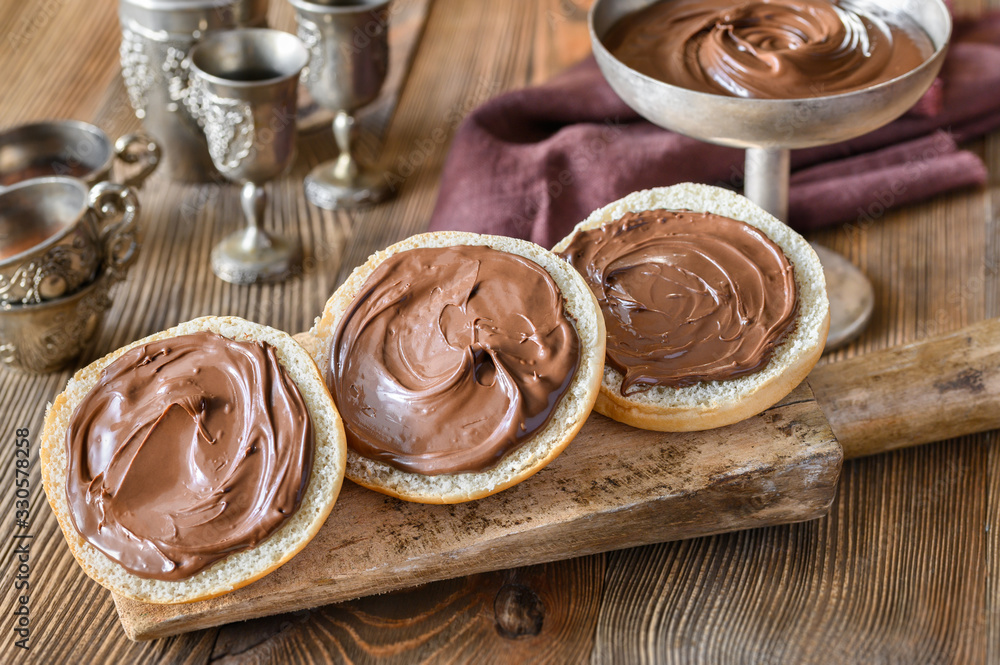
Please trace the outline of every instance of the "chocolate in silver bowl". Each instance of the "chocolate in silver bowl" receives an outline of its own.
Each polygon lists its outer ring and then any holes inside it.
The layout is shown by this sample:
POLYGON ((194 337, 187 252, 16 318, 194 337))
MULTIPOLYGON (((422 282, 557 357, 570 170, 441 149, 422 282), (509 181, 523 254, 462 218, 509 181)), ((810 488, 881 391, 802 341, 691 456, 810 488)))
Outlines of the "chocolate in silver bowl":
MULTIPOLYGON (((604 39, 619 20, 660 0, 597 0, 590 10, 588 23, 594 55, 604 77, 625 103, 653 124, 710 143, 746 149, 744 193, 749 199, 783 221, 788 221, 790 150, 844 141, 874 130, 902 115, 918 101, 935 79, 944 60, 952 29, 951 15, 942 0, 852 0, 842 3, 856 10, 881 17, 889 23, 916 26, 928 35, 935 51, 920 65, 900 77, 852 92, 804 99, 767 99, 735 97, 696 91, 666 83, 634 70, 615 57, 604 45, 604 39)), ((870 282, 852 263, 828 249, 817 248, 825 269, 831 300, 831 322, 827 351, 847 343, 861 333, 873 312, 874 295, 870 282)))

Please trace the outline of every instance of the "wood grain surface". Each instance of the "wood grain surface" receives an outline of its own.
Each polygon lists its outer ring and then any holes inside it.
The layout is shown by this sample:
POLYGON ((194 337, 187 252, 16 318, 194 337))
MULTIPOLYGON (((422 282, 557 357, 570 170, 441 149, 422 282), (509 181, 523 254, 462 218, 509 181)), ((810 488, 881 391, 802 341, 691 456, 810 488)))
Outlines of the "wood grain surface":
POLYGON ((823 409, 844 452, 845 460, 1000 428, 1000 319, 988 319, 953 332, 818 367, 809 376, 808 381, 823 409))
MULTIPOLYGON (((141 643, 130 642, 120 628, 110 594, 85 577, 70 557, 42 493, 35 449, 31 459, 31 650, 17 649, 11 629, 18 592, 14 588, 13 447, 0 491, 3 631, 0 645, 1 662, 420 662, 911 663, 988 663, 1000 660, 1000 452, 995 431, 846 463, 829 517, 810 522, 644 547, 435 583, 396 593, 141 643)), ((219 283, 207 267, 211 245, 239 225, 238 193, 230 188, 179 186, 155 175, 142 194, 147 235, 141 257, 87 355, 92 358, 136 338, 202 314, 236 314, 289 330, 306 330, 335 285, 371 251, 426 228, 448 142, 428 140, 439 129, 451 136, 460 117, 490 96, 542 80, 586 54, 586 0, 434 0, 423 28, 410 32, 419 43, 406 83, 368 114, 365 147, 405 179, 394 201, 365 211, 327 213, 304 203, 300 177, 335 151, 329 132, 304 137, 295 173, 273 186, 272 227, 301 235, 312 252, 303 275, 282 285, 248 288, 219 283)), ((873 323, 858 341, 825 361, 834 362, 947 332, 1000 314, 1000 134, 972 144, 990 167, 987 188, 957 193, 887 214, 872 225, 819 232, 811 237, 848 256, 873 279, 877 302, 873 323)), ((114 0, 0 2, 0 124, 66 116, 95 122, 113 135, 138 128, 121 87, 117 63, 118 31, 114 0)), ((21 426, 39 432, 45 403, 61 389, 70 373, 28 377, 3 370, 0 374, 0 417, 7 442, 21 426)), ((289 29, 291 13, 283 0, 271 0, 272 25, 289 29)), ((955 0, 959 11, 969 14, 1000 5, 1000 0, 955 0)))

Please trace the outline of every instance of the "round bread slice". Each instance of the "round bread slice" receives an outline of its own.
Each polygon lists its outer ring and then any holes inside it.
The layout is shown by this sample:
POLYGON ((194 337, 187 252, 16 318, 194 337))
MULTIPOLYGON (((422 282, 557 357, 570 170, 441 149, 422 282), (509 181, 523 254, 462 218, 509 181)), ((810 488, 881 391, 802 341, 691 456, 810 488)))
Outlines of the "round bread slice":
POLYGON ((793 266, 799 304, 794 330, 775 348, 767 365, 756 373, 723 381, 705 381, 683 388, 655 386, 645 391, 625 396, 621 394, 622 374, 609 365, 605 366, 600 395, 595 406, 597 412, 637 428, 672 432, 705 430, 735 423, 757 414, 781 400, 807 376, 822 354, 829 327, 829 306, 823 269, 815 252, 798 233, 744 197, 726 189, 705 185, 686 183, 673 186, 635 192, 594 212, 554 247, 553 252, 564 252, 577 233, 617 221, 626 213, 662 209, 713 213, 741 221, 759 229, 780 247, 793 266))
POLYGON ((342 422, 317 368, 310 355, 286 333, 235 317, 205 317, 190 321, 132 343, 109 354, 77 372, 47 410, 40 446, 41 467, 44 489, 72 553, 87 574, 100 584, 117 594, 148 603, 186 603, 215 597, 254 582, 288 561, 312 539, 326 520, 340 492, 345 468, 346 442, 342 422), (255 547, 235 553, 184 580, 168 581, 141 578, 129 572, 84 539, 73 525, 66 494, 67 478, 66 434, 74 409, 100 380, 103 369, 131 348, 151 342, 207 330, 232 340, 266 342, 275 348, 278 360, 299 389, 307 408, 314 432, 314 449, 311 475, 298 510, 273 533, 255 547))
POLYGON ((329 365, 332 339, 341 320, 368 278, 380 264, 390 256, 416 248, 479 245, 525 257, 546 270, 562 293, 566 314, 576 330, 580 340, 580 358, 577 372, 547 424, 520 446, 507 454, 495 467, 484 471, 431 475, 402 471, 383 462, 364 457, 348 448, 346 476, 354 482, 376 491, 408 501, 433 504, 453 504, 483 498, 513 486, 539 471, 559 455, 573 439, 591 412, 600 387, 605 351, 605 333, 604 322, 595 298, 580 275, 568 264, 548 250, 527 241, 503 237, 460 232, 436 232, 413 236, 371 256, 366 263, 358 267, 332 296, 306 339, 300 340, 305 347, 312 349, 317 365, 325 370, 329 365))

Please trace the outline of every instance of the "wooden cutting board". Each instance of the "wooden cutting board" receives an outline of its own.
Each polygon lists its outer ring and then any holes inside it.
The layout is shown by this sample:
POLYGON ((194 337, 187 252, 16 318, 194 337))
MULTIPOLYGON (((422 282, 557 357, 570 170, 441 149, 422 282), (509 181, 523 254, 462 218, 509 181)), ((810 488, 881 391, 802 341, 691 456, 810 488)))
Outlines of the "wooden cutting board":
POLYGON ((479 501, 446 507, 401 502, 347 482, 325 526, 305 549, 280 569, 251 585, 215 599, 183 605, 150 605, 115 596, 121 624, 131 639, 150 639, 262 616, 298 610, 468 574, 545 562, 627 547, 817 518, 826 512, 834 496, 844 454, 854 457, 1000 427, 1000 320, 991 320, 946 336, 817 368, 805 382, 778 404, 759 415, 732 426, 703 432, 672 434, 638 430, 593 414, 572 444, 549 466, 516 487, 479 501))

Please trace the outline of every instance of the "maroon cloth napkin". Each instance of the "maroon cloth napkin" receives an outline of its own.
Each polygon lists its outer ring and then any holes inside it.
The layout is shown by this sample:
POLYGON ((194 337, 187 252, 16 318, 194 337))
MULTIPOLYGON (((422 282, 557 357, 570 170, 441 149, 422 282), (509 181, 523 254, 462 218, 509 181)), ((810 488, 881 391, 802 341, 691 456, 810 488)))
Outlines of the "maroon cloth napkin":
MULTIPOLYGON (((743 151, 708 144, 653 126, 630 110, 605 82, 591 57, 543 85, 499 95, 472 112, 459 128, 443 171, 442 184, 429 230, 461 230, 520 237, 550 248, 592 211, 635 190, 690 181, 736 187, 742 182, 743 151)), ((888 209, 986 181, 986 167, 976 155, 958 149, 956 144, 1000 128, 1000 12, 957 24, 939 82, 917 110, 870 134, 829 146, 793 151, 789 214, 791 224, 802 230, 843 222, 871 223, 888 209)))

